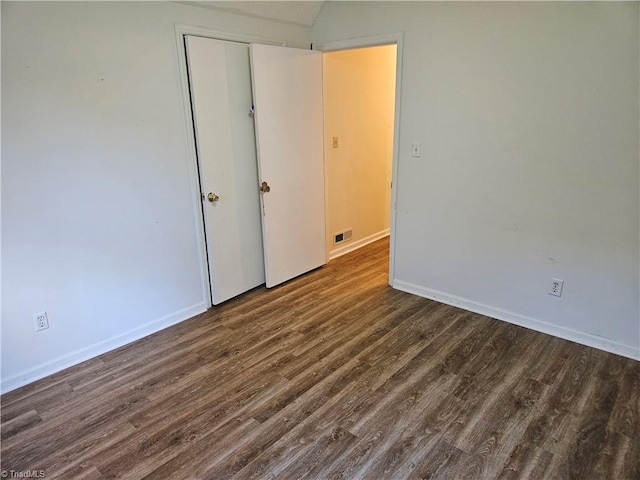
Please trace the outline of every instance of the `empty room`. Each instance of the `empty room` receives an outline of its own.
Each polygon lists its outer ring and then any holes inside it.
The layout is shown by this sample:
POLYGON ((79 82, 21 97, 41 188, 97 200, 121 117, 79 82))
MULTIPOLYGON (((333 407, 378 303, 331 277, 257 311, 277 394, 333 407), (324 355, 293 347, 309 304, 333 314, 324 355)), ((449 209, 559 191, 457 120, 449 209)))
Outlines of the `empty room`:
POLYGON ((270 1, 39 2, 1 1, 1 422, 0 477, 8 478, 109 479, 597 479, 638 480, 640 468, 640 2, 270 1))

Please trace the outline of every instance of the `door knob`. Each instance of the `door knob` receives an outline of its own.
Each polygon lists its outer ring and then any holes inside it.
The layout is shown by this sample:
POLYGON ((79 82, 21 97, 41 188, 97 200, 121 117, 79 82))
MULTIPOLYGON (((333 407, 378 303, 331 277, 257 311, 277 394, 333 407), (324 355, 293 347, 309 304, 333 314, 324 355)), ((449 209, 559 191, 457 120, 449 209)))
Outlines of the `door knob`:
POLYGON ((259 189, 261 193, 266 193, 270 191, 270 187, 267 182, 263 181, 259 189))
POLYGON ((208 201, 214 203, 212 202, 216 202, 219 200, 219 196, 211 192, 210 192, 207 197, 208 201))

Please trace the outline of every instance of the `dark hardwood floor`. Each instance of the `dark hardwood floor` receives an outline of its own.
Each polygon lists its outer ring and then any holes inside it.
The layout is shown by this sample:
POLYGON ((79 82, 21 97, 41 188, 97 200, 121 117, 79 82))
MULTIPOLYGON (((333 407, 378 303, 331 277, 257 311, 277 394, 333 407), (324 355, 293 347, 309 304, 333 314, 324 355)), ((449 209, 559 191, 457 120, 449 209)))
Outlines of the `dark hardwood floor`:
POLYGON ((18 471, 43 470, 47 478, 252 479, 404 479, 640 479, 640 363, 401 292, 387 287, 387 239, 330 262, 327 266, 272 290, 259 288, 181 324, 2 396, 2 469, 18 471))

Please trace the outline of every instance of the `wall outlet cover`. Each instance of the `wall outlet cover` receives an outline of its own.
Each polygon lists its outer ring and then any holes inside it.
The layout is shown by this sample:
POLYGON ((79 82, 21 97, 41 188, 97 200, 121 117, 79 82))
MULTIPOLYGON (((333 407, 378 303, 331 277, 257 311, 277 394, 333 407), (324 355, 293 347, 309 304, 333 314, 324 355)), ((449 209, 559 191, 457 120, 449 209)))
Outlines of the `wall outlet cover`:
POLYGON ((552 278, 550 288, 547 294, 559 297, 562 295, 563 285, 563 280, 561 279, 552 278))
POLYGON ((49 324, 47 315, 46 311, 42 312, 41 312, 34 315, 34 319, 36 331, 40 331, 49 328, 49 324))

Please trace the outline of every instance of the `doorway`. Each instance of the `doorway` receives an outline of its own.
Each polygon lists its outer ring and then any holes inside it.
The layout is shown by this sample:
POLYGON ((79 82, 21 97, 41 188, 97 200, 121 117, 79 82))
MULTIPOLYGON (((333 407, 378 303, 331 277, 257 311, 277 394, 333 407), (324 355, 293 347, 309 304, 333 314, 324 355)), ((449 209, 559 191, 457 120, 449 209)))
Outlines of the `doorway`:
MULTIPOLYGON (((248 44, 281 45, 280 42, 254 38, 240 37, 217 32, 206 31, 197 27, 179 26, 176 26, 176 36, 178 47, 178 54, 181 65, 181 71, 183 90, 183 100, 185 107, 185 125, 187 129, 190 154, 193 163, 190 166, 192 170, 192 184, 194 200, 196 223, 201 248, 202 268, 202 275, 204 291, 208 293, 213 291, 212 275, 210 276, 210 271, 207 261, 208 254, 207 249, 208 243, 208 239, 205 233, 206 228, 203 216, 202 204, 207 200, 207 193, 201 184, 198 168, 198 156, 196 150, 197 139, 194 131, 189 84, 189 78, 186 67, 187 63, 185 52, 184 40, 188 35, 192 35, 200 37, 205 37, 209 39, 228 40, 234 42, 248 44)), ((349 41, 350 44, 343 47, 339 46, 335 48, 327 48, 327 50, 335 50, 347 48, 355 48, 363 46, 372 46, 389 44, 398 45, 398 52, 401 52, 400 42, 401 36, 388 35, 381 40, 379 36, 370 43, 373 39, 365 39, 364 45, 353 45, 353 41, 349 41)), ((304 180, 308 178, 312 178, 321 185, 325 192, 322 196, 324 202, 326 198, 326 191, 325 186, 326 171, 325 175, 299 176, 296 183, 296 189, 306 193, 307 190, 298 186, 308 185, 304 180)), ((393 268, 393 242, 394 220, 394 210, 392 207, 390 224, 391 238, 389 279, 391 283, 393 268)), ((261 111, 258 101, 256 104, 256 133, 257 137, 255 146, 258 148, 258 164, 261 165, 260 154, 261 142, 258 134, 260 129, 259 114, 261 111)), ((287 130, 290 130, 288 137, 282 137, 275 144, 281 146, 288 142, 290 137, 298 137, 290 134, 295 130, 295 125, 308 125, 312 123, 299 121, 287 130)), ((305 51, 309 54, 315 54, 321 63, 322 61, 321 52, 316 51, 280 48, 284 55, 284 50, 291 50, 290 55, 299 56, 305 51)), ((392 142, 394 172, 398 153, 397 142, 394 140, 392 142)), ((295 74, 289 74, 285 82, 289 85, 291 80, 302 76, 295 74)), ((272 112, 269 118, 271 122, 280 115, 280 112, 272 112)), ((261 195, 261 207, 263 210, 263 227, 264 225, 264 196, 261 195)), ((305 202, 299 201, 290 201, 289 204, 295 206, 300 205, 305 202)), ((397 122, 396 121, 393 130, 393 139, 397 137, 397 122)), ((262 181, 260 191, 262 193, 266 183, 262 177, 257 180, 262 181)), ((319 128, 315 129, 322 138, 322 121, 321 119, 319 128)), ((286 228, 280 230, 283 232, 295 232, 296 228, 286 228)), ((321 248, 326 248, 326 241, 327 232, 321 243, 321 248)), ((208 306, 218 303, 211 298, 207 298, 208 302, 208 306)), ((314 155, 303 154, 297 158, 307 158, 314 155)), ((322 119, 322 101, 320 102, 319 114, 322 119)), ((299 85, 295 88, 305 88, 309 82, 303 82, 305 86, 299 85)), ((397 100, 394 117, 398 118, 397 100)), ((322 77, 320 69, 319 82, 322 89, 322 77)), ((317 265, 319 266, 326 262, 326 255, 322 255, 325 260, 317 265)), ((210 192, 214 194, 214 201, 218 201, 216 192, 210 192)), ((322 224, 325 225, 324 216, 324 208, 322 218, 322 224)), ((400 70, 398 67, 396 71, 396 76, 398 76, 400 70)), ((261 177, 260 166, 258 169, 258 176, 261 177)), ((322 163, 322 152, 319 159, 322 163)), ((288 236, 296 239, 292 234, 288 236)), ((304 274, 304 269, 299 272, 304 274)), ((269 187, 265 190, 269 193, 269 187)), ((323 95, 320 90, 320 97, 323 95)), ((255 95, 255 85, 253 85, 255 95)), ((395 96, 399 96, 399 91, 395 96)), ((322 139, 319 144, 322 145, 322 139)), ((392 188, 392 197, 394 196, 392 188)), ((279 52, 276 56, 280 56, 279 52)), ((251 50, 253 53, 253 46, 251 50)), ((311 142, 304 142, 307 144, 311 142)))
POLYGON ((212 305, 216 305, 265 283, 270 288, 326 263, 325 242, 325 199, 322 136, 323 128, 322 105, 322 56, 318 52, 256 43, 248 44, 188 35, 184 37, 202 206, 212 305), (300 179, 318 179, 310 183, 300 179))
MULTIPOLYGON (((399 137, 402 77, 402 65, 404 36, 402 32, 332 41, 320 44, 313 44, 313 49, 321 51, 325 54, 333 52, 337 52, 364 49, 382 46, 388 46, 395 47, 395 66, 391 68, 391 73, 395 79, 393 92, 394 106, 391 147, 392 153, 390 192, 390 200, 387 204, 390 210, 389 219, 389 254, 388 283, 392 286, 394 280, 396 216, 397 194, 397 183, 392 180, 398 178, 398 163, 400 152, 399 137)), ((328 139, 331 143, 330 147, 333 148, 333 135, 328 139)), ((338 150, 340 142, 338 137, 338 150)))
POLYGON ((187 73, 183 86, 188 86, 187 109, 191 120, 195 167, 200 200, 198 221, 201 225, 210 306, 216 305, 265 283, 270 288, 325 264, 325 205, 322 96, 322 54, 312 50, 270 45, 260 41, 236 42, 186 33, 182 35, 187 73))
POLYGON ((327 191, 327 234, 326 243, 330 259, 343 255, 389 235, 390 227, 396 81, 396 62, 397 48, 395 44, 327 52, 323 53, 325 141, 325 163, 327 191))

